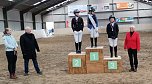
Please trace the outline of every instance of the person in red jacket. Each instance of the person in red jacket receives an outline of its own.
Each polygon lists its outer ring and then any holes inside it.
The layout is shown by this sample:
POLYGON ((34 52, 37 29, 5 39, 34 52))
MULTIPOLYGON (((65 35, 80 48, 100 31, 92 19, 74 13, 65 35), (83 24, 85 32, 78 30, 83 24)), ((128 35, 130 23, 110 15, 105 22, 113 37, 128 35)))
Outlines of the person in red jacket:
POLYGON ((138 51, 140 50, 140 37, 139 33, 135 31, 135 26, 131 26, 130 28, 130 32, 128 32, 127 31, 125 40, 124 45, 124 49, 127 49, 128 51, 129 58, 130 62, 131 69, 128 71, 132 72, 131 71, 137 72, 138 63, 137 52, 138 51))

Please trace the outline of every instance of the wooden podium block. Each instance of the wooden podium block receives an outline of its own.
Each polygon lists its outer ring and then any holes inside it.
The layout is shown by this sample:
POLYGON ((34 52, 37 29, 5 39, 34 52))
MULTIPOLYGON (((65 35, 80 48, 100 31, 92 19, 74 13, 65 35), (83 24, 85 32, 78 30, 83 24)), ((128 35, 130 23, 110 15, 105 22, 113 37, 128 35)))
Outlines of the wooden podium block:
POLYGON ((86 53, 85 52, 81 52, 81 54, 77 54, 74 52, 72 52, 68 54, 68 73, 73 74, 85 74, 86 72, 86 58, 85 60, 86 53))
POLYGON ((87 47, 86 50, 86 59, 87 73, 103 73, 104 72, 103 59, 103 48, 104 47, 100 46, 95 48, 87 47))
POLYGON ((118 73, 122 72, 123 69, 121 56, 111 58, 110 56, 105 56, 104 59, 104 72, 107 73, 118 73))
POLYGON ((87 66, 87 73, 103 73, 104 71, 104 67, 103 63, 89 63, 91 64, 86 64, 87 66))
POLYGON ((102 63, 103 61, 103 46, 100 46, 95 48, 87 47, 86 50, 86 64, 87 64, 90 63, 88 64, 93 63, 102 63))

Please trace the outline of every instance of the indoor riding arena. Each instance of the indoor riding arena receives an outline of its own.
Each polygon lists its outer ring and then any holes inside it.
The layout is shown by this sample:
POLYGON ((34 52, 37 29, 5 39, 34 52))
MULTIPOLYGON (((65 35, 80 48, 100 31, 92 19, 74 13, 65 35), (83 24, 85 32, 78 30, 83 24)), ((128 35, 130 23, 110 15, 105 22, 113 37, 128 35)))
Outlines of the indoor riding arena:
POLYGON ((0 0, 0 68, 0 84, 152 84, 152 55, 151 57, 152 49, 152 1, 150 0, 0 0), (29 60, 29 64, 26 64, 27 60, 29 60), (16 57, 17 60, 13 59, 16 57))

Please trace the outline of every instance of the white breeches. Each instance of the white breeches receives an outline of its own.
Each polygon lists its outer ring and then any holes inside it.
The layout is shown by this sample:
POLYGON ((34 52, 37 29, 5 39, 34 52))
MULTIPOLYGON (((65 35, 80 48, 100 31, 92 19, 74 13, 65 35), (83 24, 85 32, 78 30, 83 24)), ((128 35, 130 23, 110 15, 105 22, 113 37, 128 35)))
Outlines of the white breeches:
POLYGON ((116 47, 117 45, 118 38, 114 39, 110 38, 108 38, 109 42, 109 45, 112 47, 116 47))
POLYGON ((82 35, 83 35, 82 31, 74 31, 74 38, 76 43, 78 43, 82 41, 82 35))
POLYGON ((88 27, 89 33, 90 31, 90 36, 91 38, 95 38, 99 37, 99 34, 97 30, 93 28, 89 29, 88 27))

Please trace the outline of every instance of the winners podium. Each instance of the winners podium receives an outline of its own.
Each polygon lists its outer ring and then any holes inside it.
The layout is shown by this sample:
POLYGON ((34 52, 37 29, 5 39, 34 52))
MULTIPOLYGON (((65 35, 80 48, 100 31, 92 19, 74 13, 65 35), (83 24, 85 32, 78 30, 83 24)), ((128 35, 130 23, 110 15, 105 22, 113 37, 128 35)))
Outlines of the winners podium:
POLYGON ((86 50, 86 63, 87 73, 103 73, 104 72, 103 59, 103 48, 104 47, 100 46, 95 48, 87 47, 86 50))
POLYGON ((121 56, 111 58, 110 56, 103 56, 103 48, 105 47, 101 46, 99 46, 94 48, 88 47, 84 50, 86 50, 86 52, 82 52, 81 54, 78 54, 74 52, 69 53, 68 56, 68 73, 73 74, 84 74, 88 73, 86 74, 93 73, 118 73, 122 72, 123 67, 122 66, 122 61, 121 56))

